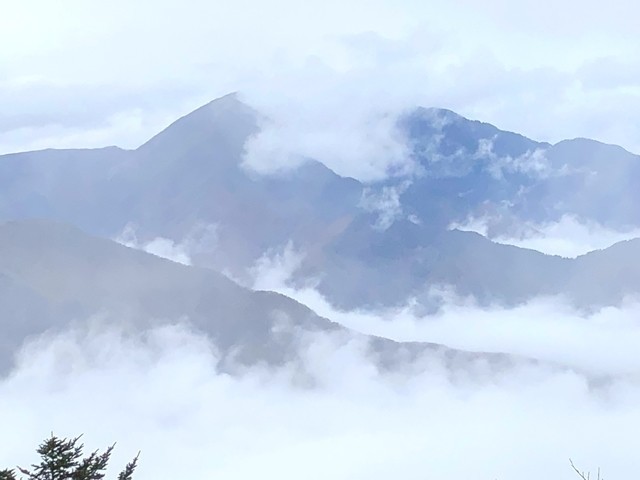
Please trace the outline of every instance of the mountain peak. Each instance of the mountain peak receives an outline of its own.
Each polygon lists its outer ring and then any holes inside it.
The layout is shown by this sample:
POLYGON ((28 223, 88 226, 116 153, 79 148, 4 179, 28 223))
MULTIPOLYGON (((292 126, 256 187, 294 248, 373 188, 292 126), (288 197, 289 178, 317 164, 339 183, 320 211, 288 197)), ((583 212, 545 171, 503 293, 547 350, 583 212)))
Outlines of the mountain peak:
POLYGON ((213 100, 177 120, 137 149, 142 152, 153 152, 169 150, 180 154, 179 150, 185 152, 193 148, 205 148, 209 145, 216 144, 243 145, 246 138, 257 131, 257 121, 258 115, 256 111, 241 101, 237 93, 234 92, 213 100))

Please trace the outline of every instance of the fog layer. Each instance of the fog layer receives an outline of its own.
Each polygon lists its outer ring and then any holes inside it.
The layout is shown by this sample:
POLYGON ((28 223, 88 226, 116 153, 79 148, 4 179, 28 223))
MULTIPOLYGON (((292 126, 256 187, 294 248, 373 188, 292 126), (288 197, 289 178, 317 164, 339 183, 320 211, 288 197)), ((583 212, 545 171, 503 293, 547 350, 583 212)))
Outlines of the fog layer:
POLYGON ((0 411, 3 427, 0 437, 0 464, 31 463, 33 446, 52 431, 64 436, 84 432, 87 446, 93 448, 119 441, 113 465, 120 465, 141 448, 140 480, 156 478, 214 478, 237 479, 270 478, 348 479, 499 478, 538 479, 543 471, 557 478, 574 478, 568 466, 569 457, 585 468, 602 467, 612 479, 635 469, 635 437, 640 415, 640 391, 636 378, 617 378, 605 383, 590 382, 583 376, 567 371, 528 367, 490 377, 447 373, 435 359, 424 358, 425 373, 413 376, 380 374, 361 356, 356 342, 338 347, 329 336, 315 337, 301 354, 317 382, 313 389, 293 385, 295 373, 286 367, 275 371, 255 368, 236 378, 216 373, 217 355, 207 340, 185 326, 157 328, 138 335, 126 335, 114 327, 77 331, 32 340, 24 349, 12 374, 0 382, 0 411))

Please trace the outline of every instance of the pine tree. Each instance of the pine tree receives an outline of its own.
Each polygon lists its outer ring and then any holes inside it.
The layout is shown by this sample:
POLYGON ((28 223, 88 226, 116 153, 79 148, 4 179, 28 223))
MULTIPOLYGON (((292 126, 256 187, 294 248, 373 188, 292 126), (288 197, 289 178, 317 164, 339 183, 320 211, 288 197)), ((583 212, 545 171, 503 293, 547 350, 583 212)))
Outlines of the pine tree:
POLYGON ((6 469, 4 470, 0 470, 0 480, 17 480, 14 470, 6 469))
MULTIPOLYGON (((102 454, 97 450, 92 452, 87 456, 83 456, 84 445, 80 441, 80 437, 69 439, 58 438, 52 434, 50 438, 44 441, 37 450, 41 460, 39 464, 32 464, 31 469, 17 468, 25 476, 23 480, 102 480, 105 476, 106 469, 115 445, 110 446, 102 454)), ((137 465, 138 457, 137 455, 118 476, 118 480, 131 480, 137 465)), ((0 470, 0 480, 18 480, 13 470, 0 470)))

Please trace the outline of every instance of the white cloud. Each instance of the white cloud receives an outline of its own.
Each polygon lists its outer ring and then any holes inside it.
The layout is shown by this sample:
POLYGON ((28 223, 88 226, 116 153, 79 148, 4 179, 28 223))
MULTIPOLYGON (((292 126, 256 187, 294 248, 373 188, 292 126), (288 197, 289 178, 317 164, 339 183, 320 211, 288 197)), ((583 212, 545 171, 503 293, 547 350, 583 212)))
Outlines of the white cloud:
POLYGON ((498 0, 480 3, 465 0, 435 4, 407 0, 401 8, 389 0, 309 3, 280 0, 266 4, 245 0, 229 4, 191 0, 185 3, 173 0, 126 2, 119 0, 98 6, 70 0, 61 9, 41 0, 32 0, 7 4, 0 20, 0 44, 13 47, 0 50, 0 98, 11 100, 0 116, 0 125, 14 123, 17 117, 31 116, 14 132, 3 130, 12 150, 46 146, 94 146, 98 143, 134 146, 148 139, 154 127, 228 91, 241 90, 274 121, 268 131, 255 141, 263 158, 249 155, 249 162, 266 169, 273 162, 285 166, 305 156, 318 156, 340 172, 373 179, 389 168, 406 168, 402 142, 394 133, 392 118, 409 105, 442 106, 542 140, 557 141, 563 138, 592 137, 639 151, 637 130, 640 95, 632 79, 640 61, 628 39, 635 33, 635 7, 626 0, 614 0, 614 4, 581 3, 519 2, 517 8, 498 0), (110 123, 106 120, 138 111, 148 128, 106 128, 97 135, 92 125, 110 123), (56 125, 67 125, 68 112, 84 112, 88 117, 76 132, 55 131, 56 125), (156 92, 140 102, 141 92, 156 92), (553 19, 541 13, 554 9, 553 19), (28 82, 29 88, 15 87, 28 82))
POLYGON ((192 256, 200 254, 204 252, 210 252, 216 248, 217 240, 217 229, 216 225, 197 225, 179 242, 163 237, 157 237, 147 240, 140 240, 137 234, 135 225, 130 223, 126 225, 120 235, 114 240, 123 245, 140 250, 179 263, 186 265, 192 265, 192 256))
POLYGON ((514 158, 510 156, 497 156, 493 150, 493 140, 486 140, 485 142, 481 142, 476 156, 486 156, 490 161, 487 168, 494 178, 503 178, 505 172, 510 173, 522 173, 534 178, 546 178, 550 176, 561 176, 567 173, 565 169, 554 170, 546 155, 546 149, 542 148, 537 148, 526 152, 514 158))
POLYGON ((546 148, 542 147, 527 151, 516 157, 509 155, 497 155, 494 150, 494 143, 497 137, 479 139, 476 150, 471 152, 460 146, 454 153, 444 154, 440 152, 442 141, 445 137, 441 130, 452 121, 451 116, 433 109, 423 112, 426 118, 437 131, 426 144, 421 144, 422 156, 430 163, 425 169, 435 176, 456 176, 466 174, 480 163, 487 172, 495 179, 503 179, 506 173, 518 173, 525 174, 533 178, 547 178, 551 176, 562 176, 568 174, 567 166, 555 170, 546 156, 546 148))
POLYGON ((351 104, 345 97, 323 98, 321 110, 316 103, 308 103, 312 95, 296 102, 296 106, 292 111, 263 109, 263 113, 272 116, 275 120, 263 123, 261 131, 247 142, 243 166, 260 173, 271 174, 295 168, 308 159, 318 160, 338 174, 367 182, 383 179, 389 176, 401 176, 412 172, 415 168, 410 159, 404 138, 396 128, 396 112, 386 112, 375 106, 375 100, 371 100, 371 107, 360 112, 360 105, 351 104))
MULTIPOLYGON (((370 212, 376 213, 378 216, 373 227, 379 230, 386 230, 397 220, 403 216, 403 211, 400 199, 401 195, 410 185, 411 181, 405 181, 393 186, 385 186, 380 189, 373 187, 368 187, 363 191, 363 195, 360 203, 360 207, 370 212)), ((412 222, 416 220, 414 215, 412 222)))
MULTIPOLYGON (((559 299, 540 299, 514 309, 480 309, 470 301, 445 296, 441 314, 421 318, 414 306, 383 312, 343 312, 335 309, 312 288, 294 289, 286 284, 300 257, 291 249, 278 259, 265 258, 255 271, 255 288, 280 290, 344 325, 391 338, 435 341, 473 350, 505 351, 567 364, 588 372, 613 376, 608 382, 590 382, 576 373, 536 367, 507 371, 490 378, 463 371, 449 376, 437 358, 425 359, 426 371, 412 378, 380 375, 364 358, 357 342, 338 345, 329 337, 311 338, 302 353, 308 368, 321 381, 315 390, 292 386, 290 371, 250 370, 241 378, 215 372, 218 356, 208 340, 184 327, 161 327, 139 335, 124 334, 116 329, 77 331, 31 340, 12 372, 0 381, 0 465, 29 464, 36 444, 53 430, 65 436, 82 433, 91 448, 119 441, 114 464, 122 464, 142 448, 139 480, 164 477, 245 479, 258 477, 299 478, 503 478, 534 479, 550 471, 559 478, 575 478, 566 461, 570 456, 584 469, 601 467, 610 478, 625 478, 637 471, 637 426, 640 422, 637 303, 586 314, 570 310, 559 299)), ((637 30, 637 6, 623 0, 602 4, 579 2, 405 2, 375 1, 273 2, 137 1, 88 2, 69 0, 63 4, 30 0, 2 5, 0 50, 1 150, 142 143, 158 126, 215 96, 239 89, 272 120, 269 127, 249 145, 248 161, 263 170, 297 163, 306 156, 318 157, 340 173, 368 180, 412 171, 414 167, 393 127, 395 115, 416 104, 443 106, 543 140, 589 135, 639 151, 640 99, 632 74, 640 63, 631 41, 637 30), (140 106, 138 92, 155 90, 140 106)), ((544 233, 539 239, 520 239, 539 249, 573 255, 611 242, 622 234, 567 218, 554 225, 533 226, 544 233)), ((189 264, 194 245, 165 238, 136 239, 130 245, 189 264)), ((397 203, 391 193, 387 198, 392 214, 397 203)))
POLYGON ((536 250, 547 254, 573 258, 597 250, 607 248, 618 242, 640 237, 640 229, 633 228, 623 231, 612 230, 593 221, 581 219, 573 215, 565 214, 557 221, 538 224, 527 222, 521 226, 519 236, 500 235, 496 236, 489 236, 489 230, 490 218, 470 218, 462 224, 453 224, 451 228, 479 233, 497 243, 506 244, 536 250))
POLYGON ((542 470, 562 479, 574 479, 567 460, 571 456, 583 469, 601 467, 608 476, 622 478, 634 471, 636 426, 640 418, 640 390, 636 380, 619 378, 605 385, 591 384, 578 374, 541 367, 519 368, 492 376, 474 374, 462 370, 447 372, 437 358, 425 358, 424 373, 411 376, 381 374, 372 369, 356 343, 336 344, 329 336, 312 338, 302 353, 307 368, 319 381, 315 388, 295 387, 290 380, 295 373, 284 369, 273 371, 256 368, 237 378, 216 372, 217 354, 209 341, 184 326, 159 327, 141 334, 124 334, 116 328, 69 332, 32 341, 9 376, 0 381, 0 413, 5 420, 0 435, 0 465, 30 464, 37 443, 53 431, 60 435, 82 434, 89 450, 118 442, 112 465, 119 468, 140 449, 139 480, 163 477, 247 479, 262 477, 294 478, 383 479, 400 476, 407 479, 484 477, 538 479, 542 470))
POLYGON ((591 312, 577 311, 560 297, 538 298, 516 307, 492 306, 485 308, 479 306, 473 298, 460 297, 450 288, 432 288, 429 301, 439 306, 437 314, 425 315, 423 305, 410 298, 404 307, 373 311, 365 309, 343 310, 336 308, 318 291, 312 279, 303 287, 292 286, 289 282, 299 263, 290 260, 302 256, 289 251, 274 262, 270 256, 263 257, 258 268, 254 269, 254 288, 279 292, 306 305, 320 315, 356 331, 400 341, 418 341, 439 343, 465 350, 485 352, 503 352, 570 366, 597 375, 640 374, 640 358, 635 354, 640 337, 640 325, 635 321, 640 313, 640 299, 629 298, 621 307, 607 307, 591 312))
POLYGON ((261 256, 250 270, 250 274, 253 280, 251 287, 255 290, 272 290, 273 285, 284 285, 299 267, 304 259, 304 255, 296 249, 291 241, 280 251, 274 251, 268 252, 261 256))
POLYGON ((139 146, 140 138, 150 137, 166 126, 173 118, 169 119, 162 115, 149 115, 140 109, 129 111, 121 111, 105 119, 104 123, 90 127, 76 126, 67 126, 56 124, 47 124, 43 126, 29 126, 12 129, 5 132, 0 132, 0 154, 39 150, 50 148, 76 148, 80 145, 84 148, 99 148, 113 145, 114 138, 118 139, 118 145, 122 148, 135 148, 139 146))
POLYGON ((157 237, 147 242, 139 242, 136 235, 135 230, 131 225, 127 225, 119 237, 114 240, 128 247, 133 248, 179 263, 186 265, 191 265, 191 258, 185 245, 176 243, 173 240, 161 237, 157 237))
POLYGON ((92 326, 29 339, 10 374, 0 380, 0 416, 6 420, 0 434, 0 465, 31 464, 36 443, 53 431, 63 436, 82 433, 89 449, 118 442, 113 467, 122 465, 141 448, 142 454, 138 480, 167 477, 248 479, 260 476, 287 478, 387 479, 392 476, 418 480, 426 475, 443 478, 485 477, 538 479, 541 471, 551 471, 559 478, 574 479, 567 460, 570 456, 582 469, 602 468, 607 475, 622 478, 635 470, 635 429, 640 419, 640 361, 636 354, 640 333, 636 319, 640 308, 638 302, 590 313, 575 312, 559 299, 539 299, 513 309, 500 307, 480 308, 470 299, 462 299, 446 291, 432 293, 443 303, 439 314, 424 317, 415 303, 401 309, 382 311, 340 311, 329 304, 312 286, 295 290, 286 281, 299 266, 302 255, 291 246, 264 256, 253 271, 256 288, 276 290, 295 298, 329 318, 357 330, 399 340, 423 340, 475 351, 505 352, 540 359, 543 363, 490 372, 481 360, 447 369, 439 355, 427 354, 406 371, 380 372, 364 354, 360 341, 339 335, 306 335, 299 338, 304 371, 316 381, 300 383, 300 367, 291 365, 275 369, 256 366, 235 377, 216 371, 218 352, 212 343, 183 323, 137 332, 119 329, 117 318, 88 323, 92 326), (552 368, 547 363, 569 366, 573 369, 552 368))

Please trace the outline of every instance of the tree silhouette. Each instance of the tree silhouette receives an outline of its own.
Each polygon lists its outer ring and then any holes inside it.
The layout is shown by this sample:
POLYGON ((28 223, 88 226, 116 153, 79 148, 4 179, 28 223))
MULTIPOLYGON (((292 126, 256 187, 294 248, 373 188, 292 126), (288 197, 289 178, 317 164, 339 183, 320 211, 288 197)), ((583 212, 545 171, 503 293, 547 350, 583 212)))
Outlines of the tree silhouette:
MULTIPOLYGON (((105 472, 115 445, 108 447, 102 454, 97 450, 84 457, 84 444, 80 443, 80 436, 72 439, 59 438, 53 435, 47 439, 38 447, 37 452, 40 456, 40 463, 31 465, 31 469, 17 467, 18 471, 24 475, 23 480, 102 480, 105 476, 105 472)), ((117 480, 131 480, 137 465, 139 453, 124 469, 118 476, 117 480)), ((19 480, 14 469, 0 470, 0 480, 19 480)))
POLYGON ((10 469, 6 469, 4 470, 0 470, 0 480, 17 480, 16 476, 14 471, 10 469))

